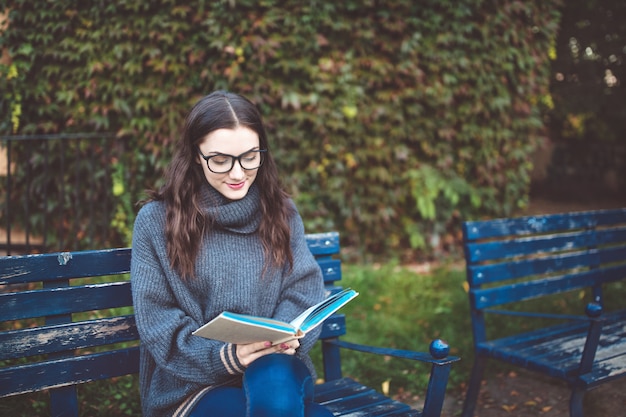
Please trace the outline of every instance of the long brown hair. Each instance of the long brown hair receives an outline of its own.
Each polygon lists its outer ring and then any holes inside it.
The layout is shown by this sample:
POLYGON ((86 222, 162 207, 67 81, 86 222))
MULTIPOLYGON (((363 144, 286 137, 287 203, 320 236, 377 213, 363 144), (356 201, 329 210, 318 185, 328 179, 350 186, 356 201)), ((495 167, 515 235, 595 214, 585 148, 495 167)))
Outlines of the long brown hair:
POLYGON ((211 227, 213 219, 207 217, 200 207, 200 190, 208 185, 202 169, 198 162, 197 147, 208 134, 218 129, 234 129, 240 126, 247 127, 258 134, 260 149, 267 149, 263 164, 260 168, 255 181, 260 191, 260 205, 262 218, 258 232, 261 239, 267 263, 280 268, 286 263, 292 268, 293 256, 290 246, 290 233, 288 221, 291 209, 287 201, 288 196, 281 186, 276 166, 270 150, 261 116, 256 106, 245 97, 225 91, 216 91, 200 99, 187 115, 180 140, 172 160, 165 173, 165 183, 159 191, 149 191, 149 200, 160 200, 166 203, 166 228, 167 252, 170 264, 183 278, 195 277, 194 266, 202 240, 211 227))

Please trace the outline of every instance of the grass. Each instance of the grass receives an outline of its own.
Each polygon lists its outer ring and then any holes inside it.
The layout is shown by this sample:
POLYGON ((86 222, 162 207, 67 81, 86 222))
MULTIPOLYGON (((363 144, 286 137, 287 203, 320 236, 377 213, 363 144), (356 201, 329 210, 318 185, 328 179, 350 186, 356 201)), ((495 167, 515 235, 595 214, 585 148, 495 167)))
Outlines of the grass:
MULTIPOLYGON (((371 345, 427 352, 430 342, 437 337, 445 340, 451 346, 450 354, 464 358, 453 366, 450 380, 452 384, 459 384, 468 374, 469 364, 465 359, 472 345, 467 295, 464 288, 465 272, 461 266, 449 265, 427 273, 418 273, 408 268, 393 264, 364 266, 344 265, 343 284, 360 292, 360 296, 341 310, 346 316, 348 332, 344 340, 371 345)), ((353 377, 370 386, 397 396, 410 392, 423 392, 427 383, 430 369, 429 365, 418 365, 413 361, 389 358, 342 350, 342 360, 344 375, 353 377)), ((317 364, 321 356, 320 351, 313 351, 313 357, 317 364)))
MULTIPOLYGON (((464 270, 461 264, 443 265, 423 274, 410 268, 391 263, 366 265, 344 264, 342 286, 351 287, 360 292, 360 296, 341 310, 346 316, 348 332, 344 340, 366 344, 427 352, 430 340, 441 337, 449 343, 452 355, 461 356, 461 361, 453 365, 447 391, 459 390, 467 380, 472 363, 472 338, 464 270)), ((423 396, 430 367, 406 360, 386 358, 368 354, 344 351, 342 357, 344 375, 353 377, 368 385, 397 398, 423 396)), ((137 375, 86 384, 78 387, 81 414, 85 416, 117 416, 140 415, 137 375)), ((31 416, 48 415, 48 401, 45 392, 0 399, 0 415, 31 416)), ((515 308, 575 314, 583 314, 582 309, 591 295, 581 290, 515 308)), ((503 336, 520 329, 531 329, 534 322, 527 319, 515 320, 511 317, 496 316, 489 319, 497 332, 492 336, 503 336)), ((626 282, 614 283, 606 292, 608 309, 623 307, 623 300, 626 295, 626 282)), ((318 347, 311 352, 318 370, 322 372, 320 351, 318 347)), ((487 370, 495 373, 501 368, 492 360, 487 370)))
MULTIPOLYGON (((353 342, 427 352, 430 341, 438 337, 449 343, 451 355, 460 356, 462 361, 453 364, 447 390, 463 391, 473 363, 473 343, 467 289, 464 266, 460 263, 440 266, 427 273, 420 273, 406 267, 391 264, 362 266, 344 265, 343 284, 359 291, 361 295, 342 310, 346 317, 348 332, 344 339, 353 342)), ((427 385, 429 366, 419 366, 413 361, 383 358, 361 353, 342 351, 342 360, 344 375, 353 377, 368 385, 397 398, 405 398, 409 394, 422 396, 427 385)), ((585 289, 518 303, 502 307, 510 310, 579 315, 584 315, 584 306, 592 300, 591 290, 585 289)), ((563 322, 556 320, 505 316, 501 315, 486 315, 488 338, 501 337, 563 322)), ((604 286, 605 311, 623 309, 626 295, 626 281, 620 281, 604 286)), ((487 376, 513 368, 491 360, 487 369, 487 376)), ((318 362, 321 356, 320 352, 313 352, 314 358, 318 362)))

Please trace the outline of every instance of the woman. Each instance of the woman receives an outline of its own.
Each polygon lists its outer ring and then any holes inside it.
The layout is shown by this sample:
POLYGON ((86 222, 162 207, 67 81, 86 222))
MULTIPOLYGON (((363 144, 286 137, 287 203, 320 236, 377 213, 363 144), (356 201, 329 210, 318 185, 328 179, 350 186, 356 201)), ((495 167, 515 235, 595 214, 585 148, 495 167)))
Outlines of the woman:
POLYGON ((323 299, 324 291, 320 269, 307 248, 302 221, 293 203, 282 189, 259 112, 249 100, 236 94, 218 91, 201 99, 187 116, 180 142, 165 175, 165 184, 160 190, 150 192, 148 203, 142 207, 135 222, 132 249, 131 279, 136 317, 141 343, 140 386, 144 416, 333 416, 327 410, 311 401, 314 370, 308 352, 319 335, 319 330, 299 339, 273 346, 269 342, 235 345, 193 336, 192 332, 224 311, 256 315, 290 321, 307 308, 323 299))

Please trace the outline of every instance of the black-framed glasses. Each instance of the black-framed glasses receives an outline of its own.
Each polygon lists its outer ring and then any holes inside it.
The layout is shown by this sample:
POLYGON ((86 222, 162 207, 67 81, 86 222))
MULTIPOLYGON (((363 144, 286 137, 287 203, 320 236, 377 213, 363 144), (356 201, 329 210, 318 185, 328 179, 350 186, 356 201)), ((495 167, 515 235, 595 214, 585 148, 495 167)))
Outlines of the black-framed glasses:
POLYGON ((202 158, 206 161, 208 169, 213 173, 222 174, 231 171, 234 166, 235 160, 239 163, 242 169, 247 170, 254 170, 259 168, 264 162, 264 154, 268 150, 253 150, 247 151, 237 156, 222 153, 218 153, 208 156, 204 155, 198 147, 197 149, 202 158))

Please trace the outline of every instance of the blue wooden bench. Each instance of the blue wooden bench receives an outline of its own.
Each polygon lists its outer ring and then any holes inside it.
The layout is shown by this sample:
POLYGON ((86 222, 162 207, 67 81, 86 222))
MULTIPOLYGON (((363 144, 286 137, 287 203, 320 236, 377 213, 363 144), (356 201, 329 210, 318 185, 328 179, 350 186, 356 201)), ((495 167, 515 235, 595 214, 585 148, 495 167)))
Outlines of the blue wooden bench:
MULTIPOLYGON (((130 248, 8 257, 0 258, 0 308, 3 324, 0 341, 0 398, 49 389, 51 416, 78 416, 79 410, 76 389, 77 384, 137 373, 139 365, 138 336, 132 311, 132 301, 128 274, 131 256, 130 248), (110 277, 106 283, 84 283, 85 277, 110 277), (28 323, 22 327, 10 325, 16 321, 28 323)), ((444 342, 435 339, 426 353, 362 346, 338 339, 346 333, 345 316, 338 314, 328 319, 323 325, 322 344, 324 383, 317 385, 316 398, 338 416, 440 416, 451 364, 459 358, 448 356, 449 349, 444 342), (416 360, 430 365, 430 379, 422 411, 412 410, 409 406, 389 398, 341 374, 340 348, 416 360)), ((327 288, 331 291, 339 290, 337 283, 341 278, 340 260, 335 258, 339 253, 339 237, 337 233, 309 234, 307 240, 322 269, 327 288)))
POLYGON ((566 381, 571 389, 570 416, 583 416, 582 404, 584 393, 600 384, 626 376, 626 309, 623 300, 611 309, 606 304, 607 285, 623 285, 626 281, 626 209, 608 210, 465 222, 463 226, 475 359, 463 410, 463 417, 472 416, 479 392, 481 380, 487 359, 496 359, 566 381), (548 322, 530 330, 500 338, 489 337, 488 330, 493 331, 484 317, 489 313, 521 316, 527 325, 542 319, 548 322), (574 292, 576 300, 585 289, 587 300, 580 299, 580 313, 570 315, 531 311, 521 311, 529 304, 547 302, 548 297, 563 297, 565 292, 574 292))

